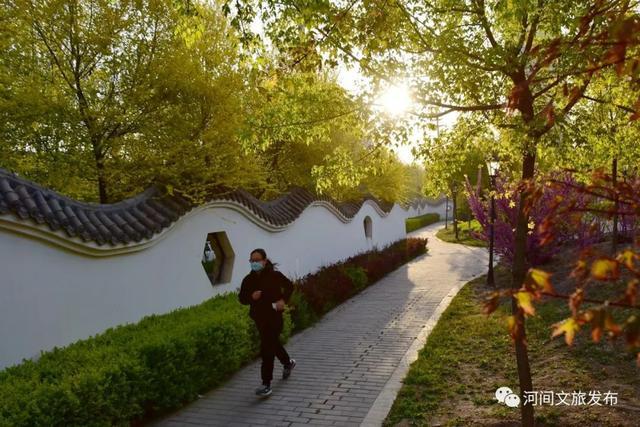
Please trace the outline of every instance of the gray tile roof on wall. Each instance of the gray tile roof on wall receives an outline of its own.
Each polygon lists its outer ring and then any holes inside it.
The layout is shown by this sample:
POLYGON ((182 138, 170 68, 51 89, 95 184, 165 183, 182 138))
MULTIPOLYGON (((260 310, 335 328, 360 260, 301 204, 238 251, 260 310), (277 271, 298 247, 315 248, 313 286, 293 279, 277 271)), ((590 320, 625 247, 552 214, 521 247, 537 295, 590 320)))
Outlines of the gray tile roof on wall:
POLYGON ((190 209, 191 205, 184 199, 178 196, 159 196, 159 190, 153 187, 135 197, 113 204, 100 204, 79 202, 0 169, 0 214, 10 213, 22 220, 31 220, 38 224, 43 224, 53 231, 63 231, 70 237, 77 237, 85 241, 93 241, 100 245, 108 243, 112 245, 134 243, 150 237, 167 227, 190 209))
MULTIPOLYGON (((114 245, 136 243, 153 236, 169 226, 195 206, 181 196, 162 194, 158 188, 152 187, 136 196, 117 203, 108 204, 85 203, 71 199, 0 168, 0 215, 11 214, 23 221, 31 221, 46 226, 53 231, 64 231, 68 237, 76 237, 86 242, 94 242, 99 245, 109 244, 114 245)), ((388 213, 394 204, 383 202, 368 196, 359 201, 339 203, 328 197, 315 195, 302 188, 294 188, 287 194, 277 199, 267 202, 259 200, 245 190, 240 189, 211 199, 211 201, 230 201, 239 204, 264 221, 276 227, 282 227, 294 221, 310 203, 321 201, 331 204, 346 220, 354 217, 367 199, 373 201, 383 213, 388 213)), ((417 201, 408 206, 424 206, 425 201, 417 201)))

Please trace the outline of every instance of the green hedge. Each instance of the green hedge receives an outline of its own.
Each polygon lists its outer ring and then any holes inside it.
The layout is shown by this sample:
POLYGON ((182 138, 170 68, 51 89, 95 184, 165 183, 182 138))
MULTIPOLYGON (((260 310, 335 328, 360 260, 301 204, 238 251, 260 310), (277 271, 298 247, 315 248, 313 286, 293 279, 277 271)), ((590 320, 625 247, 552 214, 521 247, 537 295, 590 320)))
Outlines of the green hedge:
POLYGON ((101 334, 43 354, 37 362, 28 361, 0 372, 0 426, 129 425, 130 420, 161 410, 176 408, 220 383, 258 353, 258 338, 248 314, 248 307, 238 304, 237 293, 227 293, 210 299, 200 305, 176 310, 166 314, 148 316, 136 324, 129 324, 110 329, 101 334))
MULTIPOLYGON (((111 328, 100 334, 42 354, 38 362, 29 360, 0 372, 0 426, 126 426, 182 406, 201 394, 222 383, 232 374, 259 355, 259 338, 253 322, 248 315, 249 306, 240 305, 236 291, 214 297, 196 306, 175 310, 167 314, 147 316, 137 323, 111 328)), ((286 343, 294 327, 297 331, 312 324, 327 310, 405 262, 425 252, 426 239, 406 239, 381 250, 357 256, 308 276, 303 279, 309 286, 305 288, 298 282, 288 308, 284 315, 285 322, 281 338, 286 343), (324 284, 329 272, 335 281, 345 285, 342 290, 332 287, 310 286, 324 284)))
POLYGON ((440 221, 440 217, 438 213, 430 213, 416 217, 408 218, 406 220, 406 231, 407 233, 437 222, 440 221))

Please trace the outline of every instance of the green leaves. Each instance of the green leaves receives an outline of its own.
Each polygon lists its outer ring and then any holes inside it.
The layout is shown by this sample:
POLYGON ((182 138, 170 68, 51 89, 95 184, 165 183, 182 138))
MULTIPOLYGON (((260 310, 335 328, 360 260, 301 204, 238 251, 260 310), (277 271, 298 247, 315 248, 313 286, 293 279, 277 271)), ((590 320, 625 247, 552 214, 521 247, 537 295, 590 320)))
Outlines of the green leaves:
POLYGON ((441 220, 439 213, 429 213, 417 217, 407 218, 405 221, 405 228, 407 233, 437 222, 441 220))
MULTIPOLYGON (((228 293, 213 298, 199 305, 165 314, 148 316, 137 323, 111 328, 98 335, 43 354, 37 362, 28 361, 0 372, 0 425, 22 426, 45 425, 125 425, 136 419, 142 418, 146 411, 173 408, 197 397, 197 393, 215 386, 257 354, 259 341, 253 323, 247 314, 247 308, 238 304, 236 293, 228 293)), ((286 327, 283 332, 286 340, 290 331, 290 315, 285 313, 286 327)))
POLYGON ((472 121, 460 118, 453 128, 441 130, 438 137, 427 139, 420 147, 420 153, 425 162, 425 167, 428 177, 426 184, 426 192, 434 197, 443 194, 451 194, 451 185, 455 184, 461 187, 467 176, 472 183, 477 183, 479 169, 486 172, 484 147, 490 140, 487 128, 472 121))
POLYGON ((169 183, 195 200, 223 185, 252 187, 261 182, 261 174, 235 141, 243 115, 241 107, 245 66, 239 55, 237 39, 219 10, 209 4, 163 0, 148 2, 115 2, 104 0, 77 3, 73 8, 58 0, 30 2, 20 0, 12 7, 3 9, 6 18, 14 22, 15 31, 5 34, 16 51, 0 59, 0 80, 13 81, 2 96, 11 103, 0 105, 0 113, 7 118, 0 126, 0 148, 6 140, 11 144, 0 166, 11 167, 44 185, 85 200, 97 200, 99 180, 106 193, 106 201, 115 201, 143 190, 154 182, 169 183))

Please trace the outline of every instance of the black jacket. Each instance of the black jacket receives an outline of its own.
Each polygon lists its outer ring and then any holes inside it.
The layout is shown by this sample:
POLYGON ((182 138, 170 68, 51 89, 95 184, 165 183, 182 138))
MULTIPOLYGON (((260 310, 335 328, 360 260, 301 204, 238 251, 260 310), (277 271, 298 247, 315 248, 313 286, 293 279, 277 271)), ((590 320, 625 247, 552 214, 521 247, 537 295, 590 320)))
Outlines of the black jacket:
POLYGON ((293 283, 281 272, 271 268, 267 268, 259 272, 252 271, 243 279, 239 294, 239 302, 245 305, 250 305, 250 316, 255 320, 262 320, 270 318, 275 312, 282 316, 282 312, 276 312, 271 304, 281 298, 287 303, 293 291, 293 283), (253 300, 252 293, 257 290, 262 290, 261 297, 257 300, 253 300))

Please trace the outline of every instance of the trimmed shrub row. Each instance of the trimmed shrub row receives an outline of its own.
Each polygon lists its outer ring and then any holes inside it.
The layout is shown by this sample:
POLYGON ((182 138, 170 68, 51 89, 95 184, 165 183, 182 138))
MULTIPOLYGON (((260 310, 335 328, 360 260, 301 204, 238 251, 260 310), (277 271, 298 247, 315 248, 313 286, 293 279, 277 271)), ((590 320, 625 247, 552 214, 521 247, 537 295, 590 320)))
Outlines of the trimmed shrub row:
POLYGON ((324 267, 314 273, 303 278, 295 283, 291 302, 292 310, 291 315, 295 330, 304 329, 333 308, 356 294, 370 284, 374 283, 391 271, 412 259, 426 252, 426 239, 411 238, 399 241, 380 250, 375 250, 354 256, 340 263, 324 267))
POLYGON ((0 372, 0 426, 72 426, 129 425, 129 421, 162 410, 177 407, 196 398, 197 394, 213 388, 258 353, 258 338, 251 320, 235 294, 228 293, 210 299, 199 305, 160 315, 147 316, 138 323, 118 326, 93 337, 42 354, 38 362, 28 361, 0 372))
MULTIPOLYGON (((196 306, 178 309, 166 314, 148 316, 135 324, 122 325, 65 347, 43 353, 38 361, 29 360, 0 372, 0 426, 103 426, 139 424, 141 420, 182 406, 208 390, 224 382, 232 374, 259 354, 259 338, 248 312, 249 307, 239 304, 236 291, 214 297, 196 306)), ((355 256, 338 264, 325 267, 297 282, 287 311, 281 339, 286 342, 293 329, 301 330, 318 320, 323 314, 404 263, 426 252, 426 239, 410 239, 397 242, 382 249, 355 256)))
POLYGON ((407 233, 437 222, 440 221, 440 217, 438 213, 429 213, 424 215, 423 215, 406 219, 406 231, 407 233))

